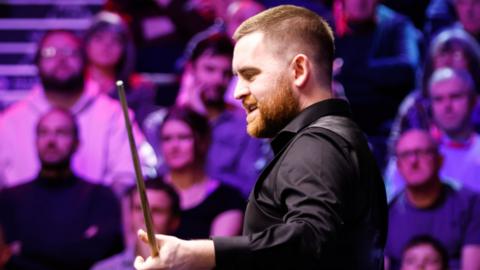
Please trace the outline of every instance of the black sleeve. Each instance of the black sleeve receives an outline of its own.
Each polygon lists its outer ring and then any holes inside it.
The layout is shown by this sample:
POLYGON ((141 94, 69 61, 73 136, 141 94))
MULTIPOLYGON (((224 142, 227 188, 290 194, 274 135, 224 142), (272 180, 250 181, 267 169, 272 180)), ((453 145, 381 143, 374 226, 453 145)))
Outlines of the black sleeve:
POLYGON ((346 159, 336 147, 322 137, 314 134, 307 134, 298 139, 286 155, 275 175, 275 182, 277 186, 267 188, 273 188, 274 195, 280 203, 279 208, 285 208, 285 213, 282 222, 257 233, 233 238, 213 238, 215 250, 217 269, 296 269, 309 268, 304 266, 313 265, 324 257, 332 247, 344 223, 345 213, 345 202, 348 196, 348 183, 353 174, 346 159))

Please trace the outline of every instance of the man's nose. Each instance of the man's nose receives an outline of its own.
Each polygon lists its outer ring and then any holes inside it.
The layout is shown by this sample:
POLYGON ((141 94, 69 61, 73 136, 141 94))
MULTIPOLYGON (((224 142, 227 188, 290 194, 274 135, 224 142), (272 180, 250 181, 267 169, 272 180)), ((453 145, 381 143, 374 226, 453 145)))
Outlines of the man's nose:
POLYGON ((234 94, 234 98, 237 99, 242 99, 249 94, 249 90, 247 86, 243 85, 238 81, 237 80, 235 87, 234 94))

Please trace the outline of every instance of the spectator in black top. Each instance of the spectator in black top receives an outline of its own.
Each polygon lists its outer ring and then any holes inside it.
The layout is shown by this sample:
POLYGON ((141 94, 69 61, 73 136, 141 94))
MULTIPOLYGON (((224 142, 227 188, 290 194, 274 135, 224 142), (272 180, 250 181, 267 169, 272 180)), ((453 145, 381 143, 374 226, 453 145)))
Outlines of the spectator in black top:
POLYGON ((41 165, 41 170, 33 181, 3 190, 0 194, 0 224, 4 227, 8 242, 17 247, 6 269, 27 270, 68 269, 86 270, 91 267, 93 263, 121 251, 123 247, 123 241, 121 229, 120 207, 116 197, 110 188, 100 185, 90 183, 76 176, 71 170, 70 163, 72 156, 79 145, 77 125, 71 113, 63 109, 53 109, 40 118, 36 131, 36 144, 41 165))
MULTIPOLYGON (((184 108, 173 108, 166 116, 160 131, 160 145, 162 154, 168 169, 165 180, 173 186, 179 194, 182 211, 181 215, 182 221, 176 234, 180 237, 187 239, 198 238, 206 238, 210 236, 230 236, 240 234, 243 217, 244 200, 238 191, 209 176, 205 170, 206 156, 208 152, 210 137, 210 131, 209 124, 206 118, 190 109, 184 108)), ((217 156, 219 160, 223 156, 217 156)))

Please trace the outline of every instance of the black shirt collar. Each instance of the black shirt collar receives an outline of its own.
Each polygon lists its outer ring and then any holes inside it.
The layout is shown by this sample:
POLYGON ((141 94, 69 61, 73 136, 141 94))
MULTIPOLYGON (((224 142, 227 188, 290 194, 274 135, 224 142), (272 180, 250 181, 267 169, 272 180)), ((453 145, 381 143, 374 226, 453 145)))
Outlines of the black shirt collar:
POLYGON ((351 112, 348 104, 345 100, 339 99, 327 99, 313 104, 302 111, 274 137, 271 143, 272 148, 275 154, 281 151, 295 135, 303 129, 319 118, 328 115, 335 115, 340 116, 351 117, 351 112))

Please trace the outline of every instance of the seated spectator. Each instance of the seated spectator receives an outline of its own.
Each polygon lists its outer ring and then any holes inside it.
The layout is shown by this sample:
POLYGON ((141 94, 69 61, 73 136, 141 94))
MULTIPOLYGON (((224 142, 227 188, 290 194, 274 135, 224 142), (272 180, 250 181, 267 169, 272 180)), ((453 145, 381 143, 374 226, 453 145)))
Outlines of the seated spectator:
MULTIPOLYGON (((209 176, 239 189, 246 198, 260 172, 266 164, 270 151, 268 145, 262 140, 252 138, 246 132, 246 116, 243 110, 239 110, 237 107, 228 105, 225 100, 225 93, 232 76, 231 63, 233 51, 233 46, 229 37, 223 34, 218 33, 204 37, 192 50, 190 60, 185 67, 184 78, 177 101, 177 106, 186 106, 207 117, 211 127, 212 138, 205 166, 209 176)), ((154 133, 158 131, 158 126, 155 131, 154 133)), ((149 136, 150 138, 159 136, 149 136)))
POLYGON ((157 108, 154 106, 155 96, 154 85, 139 74, 133 74, 135 55, 135 50, 132 38, 127 25, 120 16, 114 13, 106 12, 100 12, 95 18, 84 38, 87 64, 86 75, 86 79, 88 83, 95 83, 101 92, 118 99, 115 83, 118 80, 122 80, 126 86, 128 106, 134 111, 137 122, 141 125, 146 115, 157 108))
POLYGON ((401 270, 449 270, 448 258, 447 253, 444 247, 435 239, 427 235, 421 235, 412 238, 406 245, 403 250, 402 255, 401 270))
POLYGON ((8 245, 7 245, 3 230, 3 229, 0 225, 0 270, 4 270, 5 265, 8 261, 9 260, 11 255, 11 251, 8 245))
MULTIPOLYGON (((40 164, 36 155, 35 144, 35 126, 41 116, 53 107, 59 107, 69 110, 75 115, 80 127, 79 137, 82 143, 72 160, 72 169, 75 173, 91 182, 111 185, 119 194, 127 186, 133 183, 134 172, 128 140, 120 104, 104 95, 99 93, 98 89, 84 84, 84 72, 85 66, 81 42, 73 33, 61 30, 54 30, 46 33, 40 42, 36 58, 41 84, 33 89, 24 99, 9 107, 0 117, 0 178, 0 186, 12 186, 23 183, 34 178, 40 169, 40 164)), ((137 140, 137 146, 143 166, 153 168, 156 164, 156 158, 150 146, 144 139, 139 129, 134 124, 134 133, 137 140)))
POLYGON ((452 27, 457 27, 466 31, 475 38, 477 42, 480 42, 480 1, 476 0, 431 0, 429 6, 426 11, 427 18, 428 18, 425 29, 425 33, 428 41, 435 37, 436 34, 446 28, 452 27))
MULTIPOLYGON (((440 171, 442 180, 446 180, 451 182, 458 186, 464 186, 476 191, 480 191, 480 183, 477 178, 480 173, 480 161, 478 158, 480 151, 480 135, 475 132, 472 120, 472 115, 476 102, 477 96, 474 90, 474 83, 472 78, 467 71, 459 69, 442 68, 437 70, 433 73, 429 83, 429 98, 434 126, 429 129, 431 134, 438 142, 440 146, 440 151, 444 157, 443 165, 440 171)), ((404 180, 398 172, 393 159, 391 159, 388 168, 385 179, 387 187, 387 192, 390 196, 400 190, 404 184, 404 180)))
POLYGON ((458 20, 453 3, 454 0, 429 0, 429 2, 425 12, 426 19, 425 26, 423 29, 425 39, 427 47, 432 39, 440 32, 446 28, 448 28, 458 20))
MULTIPOLYGON (((139 242, 137 235, 139 229, 146 231, 140 197, 135 185, 126 194, 128 201, 128 211, 125 211, 125 215, 131 220, 131 227, 125 232, 128 246, 123 252, 110 258, 106 259, 95 264, 92 270, 127 270, 132 269, 136 256, 148 257, 152 254, 149 246, 139 242)), ((147 180, 145 183, 146 195, 148 199, 153 223, 153 229, 156 234, 162 234, 169 235, 174 234, 180 223, 180 204, 178 195, 170 185, 164 183, 161 178, 147 180)))
POLYGON ((376 0, 361 1, 355 0, 335 0, 334 5, 336 58, 341 60, 342 64, 335 77, 343 86, 347 97, 350 102, 355 119, 365 133, 370 136, 385 136, 389 130, 390 122, 394 117, 398 106, 405 95, 414 88, 416 67, 419 63, 418 34, 411 22, 405 17, 382 5, 376 0))
MULTIPOLYGON (((420 88, 414 91, 407 96, 399 107, 399 112, 391 133, 391 141, 395 141, 399 134, 405 130, 413 128, 430 129, 434 124, 431 118, 430 104, 428 98, 428 82, 433 72, 437 69, 447 67, 468 70, 474 79, 476 92, 480 91, 480 47, 474 39, 463 30, 456 28, 452 28, 443 31, 432 41, 425 63, 422 75, 421 84, 420 88)), ((480 130, 480 116, 472 118, 476 126, 478 126, 477 130, 480 130)), ((477 103, 477 110, 480 115, 480 107, 477 103)))
POLYGON ((135 40, 137 51, 137 70, 142 72, 169 73, 175 72, 175 62, 181 56, 187 42, 193 35, 206 29, 213 24, 216 16, 214 7, 204 0, 199 1, 183 0, 162 0, 148 1, 126 0, 106 0, 106 9, 120 13, 124 17, 128 18, 129 25, 135 40))
POLYGON ((464 29, 470 34, 479 42, 480 42, 480 0, 452 0, 457 14, 460 26, 464 29))
POLYGON ((123 247, 121 227, 121 216, 119 204, 114 194, 108 187, 90 183, 77 176, 70 168, 72 157, 80 143, 79 138, 79 131, 74 118, 67 110, 55 108, 40 117, 36 130, 36 138, 34 142, 36 146, 41 166, 36 178, 32 181, 0 191, 0 223, 4 228, 8 242, 18 247, 8 264, 7 269, 25 270, 66 269, 87 269, 95 262, 119 252, 123 247))
POLYGON ((403 249, 411 238, 417 235, 428 235, 439 240, 446 249, 448 254, 451 269, 480 269, 480 214, 480 198, 478 194, 466 189, 457 189, 447 184, 441 182, 439 171, 442 166, 442 157, 435 142, 426 130, 410 130, 401 135, 396 145, 396 152, 398 168, 406 182, 406 188, 402 192, 395 196, 389 207, 389 227, 385 254, 388 258, 392 270, 399 269, 403 249))
MULTIPOLYGON (((165 178, 166 182, 172 184, 179 194, 182 211, 181 217, 182 221, 176 235, 182 239, 205 238, 211 236, 226 236, 237 235, 241 232, 244 204, 244 200, 238 191, 222 183, 208 174, 204 168, 210 140, 209 125, 207 119, 190 109, 174 108, 168 113, 160 130, 160 141, 162 155, 168 168, 165 178)), ((218 155, 215 159, 222 160, 224 156, 218 155)))

